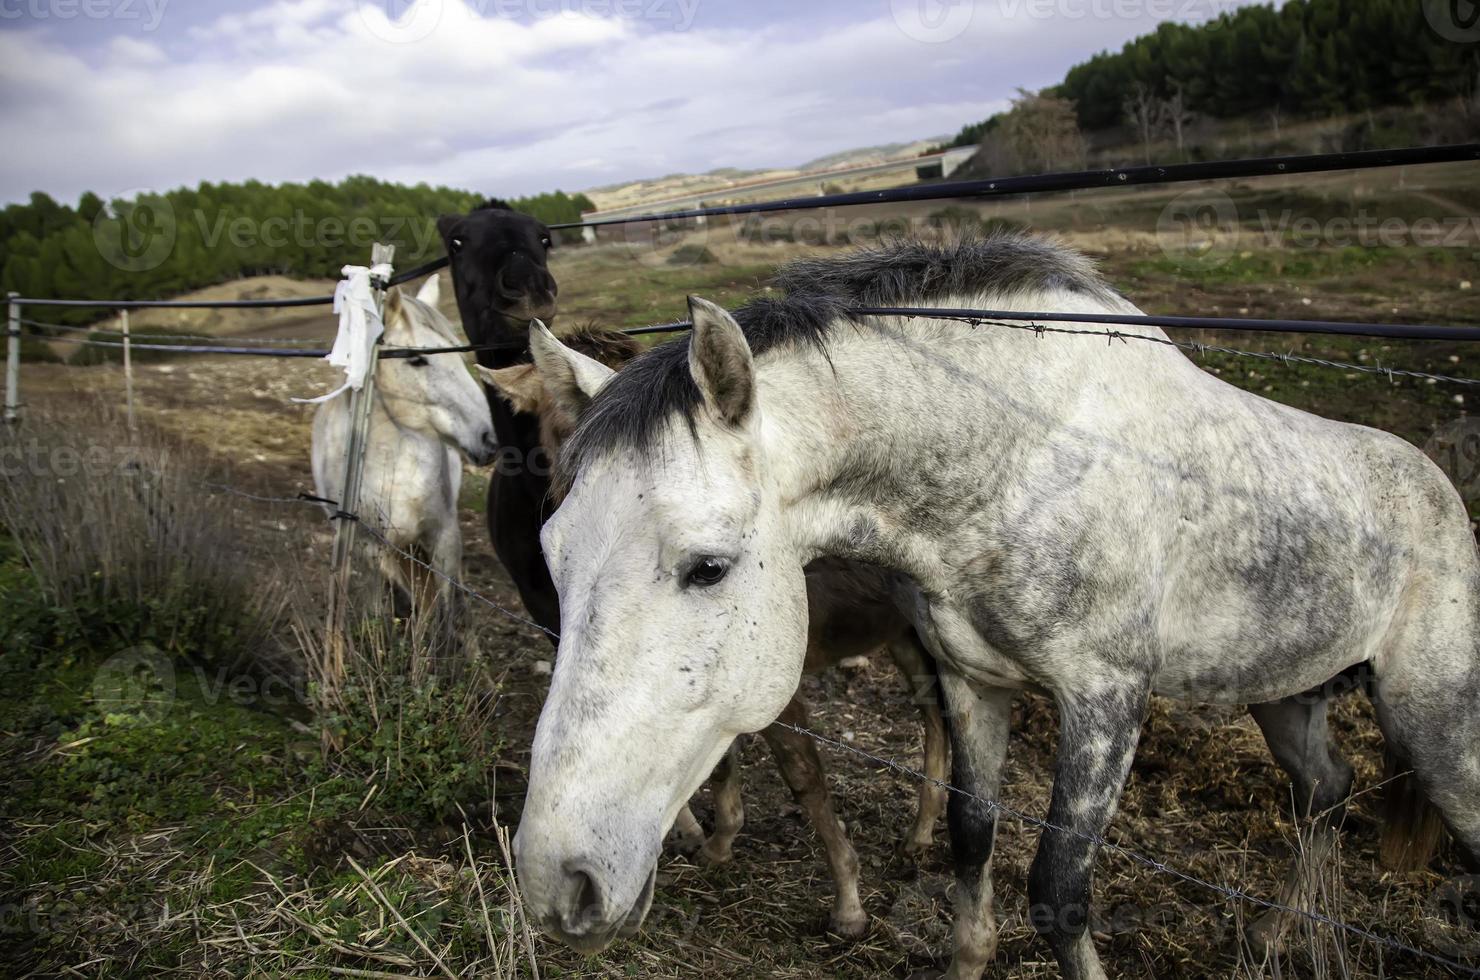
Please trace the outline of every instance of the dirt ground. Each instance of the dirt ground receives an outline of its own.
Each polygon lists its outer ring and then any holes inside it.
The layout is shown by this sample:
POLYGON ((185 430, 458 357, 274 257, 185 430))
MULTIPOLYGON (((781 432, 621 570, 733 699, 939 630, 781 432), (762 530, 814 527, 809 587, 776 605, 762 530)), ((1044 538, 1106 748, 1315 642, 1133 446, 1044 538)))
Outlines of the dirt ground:
MULTIPOLYGON (((949 863, 943 825, 935 848, 915 863, 895 850, 915 806, 912 781, 848 754, 824 750, 838 808, 862 857, 864 902, 873 924, 866 939, 846 942, 824 931, 831 888, 821 850, 757 738, 744 744, 747 818, 732 864, 716 869, 665 853, 653 913, 642 936, 590 961, 539 940, 545 976, 904 977, 949 952, 949 863)), ((1168 256, 1155 229, 1121 209, 1133 196, 1087 199, 979 209, 1000 218, 1014 207, 1099 256, 1117 285, 1150 312, 1479 323, 1477 247, 1344 250, 1229 246, 1227 259, 1209 268, 1168 256)), ((1198 878, 1273 899, 1302 832, 1290 819, 1289 790, 1247 714, 1237 708, 1191 707, 1156 698, 1110 840, 1198 878)), ((1257 910, 1189 880, 1151 870, 1122 854, 1104 853, 1097 868, 1095 936, 1112 977, 1290 976, 1448 977, 1450 971, 1366 941, 1314 927, 1266 962, 1240 944, 1240 928, 1257 910)), ((311 488, 307 446, 311 408, 288 400, 326 390, 335 373, 317 362, 193 356, 138 365, 134 396, 139 417, 212 453, 245 489, 285 496, 311 488)), ((1334 734, 1358 772, 1340 853, 1324 875, 1323 913, 1434 953, 1480 964, 1480 931, 1444 904, 1466 872, 1450 850, 1420 874, 1387 874, 1376 863, 1382 744, 1366 700, 1353 694, 1335 709, 1334 734)), ((814 248, 796 241, 754 245, 712 228, 675 234, 654 251, 620 243, 563 251, 556 261, 566 325, 592 318, 613 325, 677 320, 686 290, 729 303, 755 294, 777 261, 814 248), (708 248, 713 261, 671 261, 684 244, 708 248)), ((1467 414, 1464 389, 1208 355, 1204 365, 1233 382, 1332 416, 1383 425, 1422 445, 1467 414)), ((920 766, 919 729, 909 695, 881 657, 863 666, 804 680, 816 731, 908 766, 920 766)), ((554 651, 540 636, 476 602, 469 610, 483 653, 505 673, 507 753, 498 800, 502 824, 517 825, 523 767, 554 651)), ((1026 922, 1025 879, 1038 833, 1009 823, 1002 826, 994 865, 1002 945, 990 976, 1055 977, 1051 959, 1026 922)), ((1241 335, 1238 346, 1465 375, 1480 375, 1480 355, 1459 345, 1241 335)), ((1008 806, 1040 816, 1047 807, 1056 721, 1051 704, 1026 694, 1018 701, 1003 795, 1008 806)), ((122 402, 121 368, 28 364, 23 372, 24 398, 32 406, 58 405, 85 395, 122 402)), ((471 472, 463 510, 467 584, 504 607, 518 609, 516 593, 491 552, 481 514, 481 476, 471 472)), ((259 531, 305 563, 322 562, 325 530, 317 511, 263 506, 259 531)), ((258 316, 210 330, 225 336, 331 338, 330 316, 290 311, 289 317, 258 316)), ((1427 194, 1458 214, 1473 209, 1434 181, 1427 194)), ((1321 178, 1302 185, 1306 203, 1339 185, 1321 178)), ((707 790, 697 804, 701 822, 709 823, 707 790)))

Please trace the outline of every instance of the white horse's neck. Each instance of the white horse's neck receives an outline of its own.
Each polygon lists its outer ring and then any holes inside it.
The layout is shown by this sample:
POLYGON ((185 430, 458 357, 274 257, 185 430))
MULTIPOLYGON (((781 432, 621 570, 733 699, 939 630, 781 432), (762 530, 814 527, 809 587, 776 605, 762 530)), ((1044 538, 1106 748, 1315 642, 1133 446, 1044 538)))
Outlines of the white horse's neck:
MULTIPOLYGON (((1166 355, 1170 351, 1116 348, 1108 366, 1101 356, 1086 356, 1085 344, 1104 354, 1104 343, 1090 338, 1041 338, 1025 330, 903 318, 874 321, 860 329, 839 328, 829 340, 828 355, 791 350, 763 356, 757 362, 764 444, 774 483, 804 550, 879 564, 909 573, 929 589, 948 564, 942 555, 991 521, 991 501, 1021 490, 1015 480, 1023 456, 1042 444, 1046 433, 1061 429, 1099 388, 1107 372, 1125 372, 1126 361, 1166 355)), ((1105 307, 1072 293, 1021 298, 1018 307, 1107 313, 1105 307)))

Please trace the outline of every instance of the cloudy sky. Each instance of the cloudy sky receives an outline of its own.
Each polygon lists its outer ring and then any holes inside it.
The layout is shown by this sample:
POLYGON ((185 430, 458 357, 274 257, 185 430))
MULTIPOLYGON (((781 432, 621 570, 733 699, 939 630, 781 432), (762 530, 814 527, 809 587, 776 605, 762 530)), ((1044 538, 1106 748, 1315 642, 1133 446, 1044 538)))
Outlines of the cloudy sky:
POLYGON ((833 151, 950 133, 1001 108, 1015 88, 1052 84, 1075 62, 1151 29, 1159 20, 1203 21, 1246 0, 364 0, 0 0, 0 201, 20 200, 38 188, 70 202, 87 188, 106 196, 213 180, 298 180, 366 173, 393 180, 447 184, 502 195, 587 187, 666 173, 797 164, 833 151))

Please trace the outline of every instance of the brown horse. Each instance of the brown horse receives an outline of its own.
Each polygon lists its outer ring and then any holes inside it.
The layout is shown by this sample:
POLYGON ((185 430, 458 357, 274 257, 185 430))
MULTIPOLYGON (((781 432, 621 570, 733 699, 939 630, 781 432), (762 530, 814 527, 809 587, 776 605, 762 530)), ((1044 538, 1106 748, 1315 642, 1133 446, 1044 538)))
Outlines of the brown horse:
MULTIPOLYGON (((885 646, 919 706, 924 727, 925 770, 934 780, 945 781, 948 765, 946 730, 935 695, 933 663, 895 602, 892 576, 876 567, 834 559, 820 559, 805 568, 810 630, 804 671, 815 674, 850 658, 870 655, 885 646)), ((760 732, 775 756, 784 780, 822 840, 837 891, 829 928, 843 936, 856 937, 866 933, 868 921, 858 895, 859 863, 845 828, 835 813, 823 766, 814 741, 790 728, 773 725, 760 732)), ((522 364, 482 373, 517 412, 537 415, 545 450, 554 458, 575 428, 579 407, 552 397, 535 364, 522 364)), ((712 776, 715 804, 715 830, 707 839, 688 806, 681 810, 675 825, 683 846, 698 847, 701 857, 711 863, 727 863, 744 820, 736 742, 712 776)), ((628 335, 588 328, 562 338, 567 346, 615 370, 641 350, 628 335)), ((921 783, 916 820, 901 849, 911 855, 931 846, 934 827, 946 804, 945 791, 936 783, 921 783)), ((806 728, 809 714, 805 700, 797 693, 778 719, 785 724, 806 728)))

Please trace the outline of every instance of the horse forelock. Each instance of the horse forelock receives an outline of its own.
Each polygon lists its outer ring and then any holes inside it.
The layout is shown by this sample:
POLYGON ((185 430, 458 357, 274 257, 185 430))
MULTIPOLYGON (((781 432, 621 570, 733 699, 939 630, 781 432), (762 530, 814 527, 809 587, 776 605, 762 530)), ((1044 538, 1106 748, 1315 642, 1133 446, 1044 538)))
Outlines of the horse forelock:
POLYGON ((427 303, 410 295, 402 295, 401 300, 402 322, 393 317, 384 322, 387 340, 398 344, 410 339, 417 327, 425 327, 447 346, 456 346, 464 343, 454 331, 451 322, 434 307, 427 303))
MULTIPOLYGON (((827 351, 826 342, 839 327, 857 322, 847 311, 854 306, 926 306, 954 297, 1065 291, 1087 294, 1115 306, 1125 301, 1101 278, 1088 258, 1067 246, 1016 232, 962 237, 942 243, 903 239, 833 257, 796 259, 779 269, 772 281, 783 296, 755 300, 734 312, 755 356, 785 349, 827 351)), ((555 478, 566 489, 584 464, 601 455, 627 447, 646 453, 671 420, 683 420, 691 429, 702 398, 688 370, 688 338, 666 342, 634 359, 597 394, 562 453, 555 478)))

